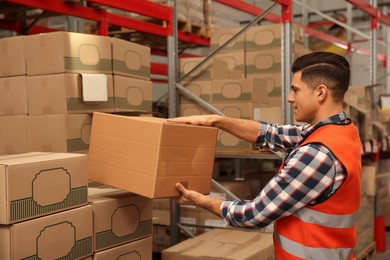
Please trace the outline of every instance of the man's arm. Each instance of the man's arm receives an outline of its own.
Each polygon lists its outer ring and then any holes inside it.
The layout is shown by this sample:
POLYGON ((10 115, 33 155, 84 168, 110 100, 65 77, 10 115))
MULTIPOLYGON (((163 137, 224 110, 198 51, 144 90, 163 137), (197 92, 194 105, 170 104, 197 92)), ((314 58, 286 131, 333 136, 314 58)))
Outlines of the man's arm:
POLYGON ((250 143, 255 143, 258 137, 259 133, 260 123, 254 120, 240 119, 211 114, 212 115, 204 115, 183 117, 173 118, 168 119, 169 122, 182 123, 190 124, 195 125, 210 126, 214 126, 219 128, 241 139, 250 143))

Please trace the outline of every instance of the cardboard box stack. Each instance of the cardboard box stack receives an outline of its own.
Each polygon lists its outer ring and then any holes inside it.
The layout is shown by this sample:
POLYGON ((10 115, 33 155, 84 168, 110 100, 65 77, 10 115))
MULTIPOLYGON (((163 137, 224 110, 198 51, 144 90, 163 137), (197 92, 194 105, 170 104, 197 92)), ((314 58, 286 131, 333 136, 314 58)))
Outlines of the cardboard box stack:
MULTIPOLYGON (((249 119, 261 120, 276 123, 282 123, 281 94, 281 25, 275 24, 252 27, 244 34, 227 46, 210 61, 184 81, 182 85, 190 91, 207 102, 227 116, 249 119)), ((245 142, 221 130, 218 139, 218 149, 249 150, 253 149, 252 145, 245 142)), ((211 33, 210 50, 215 50, 221 46, 237 33, 240 29, 222 29, 211 33)), ((180 114, 183 116, 212 113, 189 98, 182 96, 180 106, 180 114)), ((302 39, 300 28, 294 25, 294 58, 311 51, 301 48, 300 43, 302 39)), ((179 60, 181 74, 187 73, 205 58, 183 58, 179 60)))
POLYGON ((126 191, 102 186, 88 189, 88 200, 93 209, 93 243, 94 259, 99 259, 103 260, 116 259, 120 257, 125 257, 131 259, 152 259, 152 200, 126 191))
POLYGON ((92 254, 93 237, 92 216, 92 207, 87 204, 87 161, 86 156, 81 154, 32 152, 20 154, 0 156, 0 243, 1 247, 0 258, 5 260, 34 258, 41 259, 56 259, 63 258, 80 259, 92 254))
POLYGON ((167 249, 162 252, 162 260, 181 259, 220 259, 240 259, 244 260, 255 259, 261 260, 274 259, 273 235, 271 234, 259 232, 252 232, 237 230, 215 229, 213 230, 198 236, 194 238, 188 239, 167 249))
POLYGON ((0 40, 1 49, 0 57, 3 62, 0 66, 0 90, 2 91, 0 109, 0 120, 4 123, 0 133, 0 141, 5 144, 0 149, 0 154, 9 154, 35 151, 54 152, 86 152, 88 148, 92 116, 94 111, 107 112, 123 112, 133 111, 150 113, 152 109, 152 84, 150 80, 150 48, 110 37, 67 32, 54 32, 43 34, 5 38, 0 40))
POLYGON ((366 255, 366 252, 370 250, 375 247, 374 236, 374 219, 375 213, 374 204, 376 192, 376 180, 377 164, 371 164, 369 165, 363 165, 362 169, 361 192, 361 201, 360 208, 357 214, 356 230, 357 234, 357 242, 353 250, 355 257, 359 258, 361 254, 366 255))

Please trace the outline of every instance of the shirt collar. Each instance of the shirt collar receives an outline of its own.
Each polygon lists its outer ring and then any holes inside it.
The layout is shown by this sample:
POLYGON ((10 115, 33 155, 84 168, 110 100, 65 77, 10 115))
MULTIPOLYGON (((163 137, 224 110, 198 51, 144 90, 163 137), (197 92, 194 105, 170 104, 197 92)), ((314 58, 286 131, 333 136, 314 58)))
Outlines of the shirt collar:
POLYGON ((320 127, 324 125, 331 124, 347 124, 351 122, 351 121, 344 112, 339 112, 341 113, 336 114, 317 123, 315 125, 305 124, 302 129, 301 136, 304 138, 320 127))

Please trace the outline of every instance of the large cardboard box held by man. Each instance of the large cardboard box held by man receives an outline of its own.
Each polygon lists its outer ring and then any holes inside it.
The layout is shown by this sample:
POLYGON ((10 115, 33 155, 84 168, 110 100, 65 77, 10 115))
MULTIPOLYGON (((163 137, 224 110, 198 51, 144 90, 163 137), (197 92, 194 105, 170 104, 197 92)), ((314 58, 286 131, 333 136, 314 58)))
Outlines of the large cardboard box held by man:
POLYGON ((100 113, 94 113, 93 118, 88 159, 88 176, 90 180, 120 188, 149 198, 158 198, 179 196, 179 192, 175 188, 175 183, 180 182, 189 188, 205 194, 209 194, 214 161, 217 133, 216 128, 170 123, 165 119, 149 117, 130 117, 100 113))

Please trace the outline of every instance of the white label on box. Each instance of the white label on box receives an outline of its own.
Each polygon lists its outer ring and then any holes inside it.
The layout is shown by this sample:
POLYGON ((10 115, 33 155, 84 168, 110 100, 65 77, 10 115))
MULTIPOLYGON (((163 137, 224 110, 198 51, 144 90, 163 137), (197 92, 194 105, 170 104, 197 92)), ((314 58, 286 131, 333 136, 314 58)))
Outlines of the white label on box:
POLYGON ((108 101, 107 79, 107 76, 104 74, 81 74, 82 80, 83 101, 86 102, 95 102, 108 101))

